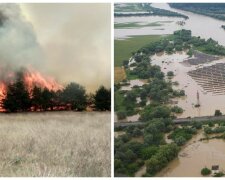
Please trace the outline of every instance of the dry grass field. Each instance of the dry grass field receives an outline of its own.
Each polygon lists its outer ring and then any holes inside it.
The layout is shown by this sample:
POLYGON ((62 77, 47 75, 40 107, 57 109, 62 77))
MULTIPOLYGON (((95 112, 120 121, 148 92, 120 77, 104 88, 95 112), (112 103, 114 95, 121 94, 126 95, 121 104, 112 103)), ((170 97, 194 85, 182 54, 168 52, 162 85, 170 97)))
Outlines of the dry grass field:
POLYGON ((114 74, 115 78, 114 76, 115 82, 116 83, 118 83, 125 79, 126 79, 126 73, 123 67, 115 67, 114 70, 114 74))
POLYGON ((101 113, 95 112, 52 112, 50 113, 4 114, 0 114, 0 176, 42 176, 46 177, 59 176, 77 176, 81 177, 92 176, 110 176, 111 170, 111 152, 110 148, 111 144, 110 113, 106 112, 101 113))

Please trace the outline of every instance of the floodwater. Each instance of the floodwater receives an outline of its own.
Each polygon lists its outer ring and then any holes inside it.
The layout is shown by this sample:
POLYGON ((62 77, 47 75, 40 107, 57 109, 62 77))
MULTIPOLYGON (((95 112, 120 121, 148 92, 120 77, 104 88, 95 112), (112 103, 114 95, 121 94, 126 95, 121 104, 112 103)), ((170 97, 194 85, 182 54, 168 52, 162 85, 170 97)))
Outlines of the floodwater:
MULTIPOLYGON (((225 63, 225 59, 210 62, 203 65, 197 65, 187 66, 181 63, 188 58, 185 52, 169 55, 155 55, 152 57, 152 63, 159 65, 164 73, 166 73, 171 70, 175 72, 175 76, 171 81, 178 81, 179 85, 173 87, 176 89, 181 89, 185 90, 187 96, 182 98, 177 98, 173 100, 176 104, 184 109, 184 112, 176 116, 180 117, 189 117, 214 115, 216 109, 218 109, 223 113, 225 113, 225 95, 216 95, 206 91, 193 79, 186 73, 189 71, 194 70, 200 67, 206 66, 210 66, 216 63, 225 63), (197 108, 193 107, 197 104, 197 91, 199 94, 199 99, 201 107, 197 108)), ((169 34, 173 33, 173 31, 181 29, 190 29, 194 36, 199 36, 203 38, 211 38, 217 41, 222 45, 225 45, 225 36, 225 31, 221 27, 225 22, 205 16, 185 11, 170 8, 168 4, 162 3, 153 3, 152 6, 155 7, 168 10, 173 11, 186 15, 190 18, 185 21, 185 25, 183 26, 178 25, 177 22, 183 20, 183 18, 171 17, 150 16, 148 17, 115 17, 115 23, 138 22, 144 23, 161 22, 162 25, 158 27, 149 27, 126 29, 115 29, 115 38, 126 38, 132 35, 144 35, 165 34, 169 34)), ((131 80, 131 84, 128 86, 124 86, 120 89, 125 90, 130 90, 135 85, 142 86, 141 80, 131 80)), ((133 122, 133 116, 132 119, 133 122)))
POLYGON ((179 153, 178 158, 177 158, 167 165, 168 166, 156 175, 159 177, 201 177, 201 169, 205 167, 207 167, 211 169, 212 165, 219 165, 220 169, 220 171, 224 171, 225 169, 225 153, 224 155, 225 149, 225 141, 221 139, 212 139, 208 141, 199 141, 200 138, 204 137, 203 131, 199 133, 190 140, 182 149, 179 153))
POLYGON ((224 21, 222 21, 205 16, 185 11, 179 10, 172 8, 167 4, 163 3, 152 3, 151 6, 176 12, 186 15, 190 18, 186 20, 182 18, 174 17, 167 17, 153 16, 145 17, 147 16, 141 17, 116 17, 115 19, 115 23, 123 23, 132 22, 149 23, 158 22, 162 21, 161 26, 155 26, 139 28, 125 29, 116 29, 114 30, 115 34, 115 39, 121 39, 136 35, 155 35, 172 34, 174 31, 182 29, 186 29, 191 30, 193 35, 195 36, 199 36, 206 39, 211 38, 219 42, 219 44, 224 45, 225 45, 225 38, 221 38, 225 36, 225 32, 221 27, 221 25, 224 25, 224 21), (183 19, 186 23, 182 26, 181 26, 176 23, 179 21, 183 21, 183 19))
POLYGON ((116 114, 114 115, 114 119, 115 117, 114 122, 119 122, 117 121, 122 122, 134 122, 138 121, 138 120, 140 116, 140 114, 136 114, 131 116, 127 116, 126 118, 122 120, 118 120, 118 118, 116 114))
POLYGON ((216 95, 210 92, 206 92, 199 84, 186 73, 189 71, 194 70, 200 67, 210 66, 217 63, 221 63, 221 62, 225 63, 225 58, 200 65, 194 65, 188 66, 182 63, 184 61, 188 59, 188 55, 184 52, 178 52, 170 55, 163 53, 157 55, 151 56, 152 64, 159 65, 161 69, 165 74, 169 71, 173 71, 175 75, 172 79, 172 83, 176 81, 180 84, 178 86, 174 86, 174 89, 186 90, 185 91, 186 96, 181 98, 176 98, 172 100, 177 103, 177 105, 183 108, 185 112, 176 116, 180 117, 189 117, 203 116, 214 115, 216 109, 220 109, 222 113, 225 113, 225 105, 224 98, 225 100, 225 95, 216 95), (194 107, 197 103, 197 91, 199 95, 200 106, 199 108, 194 107))
MULTIPOLYGON (((221 139, 212 139, 208 141, 198 141, 205 136, 202 130, 196 135, 184 146, 182 148, 178 155, 178 158, 177 158, 172 161, 163 169, 158 173, 157 172, 156 177, 201 177, 201 169, 205 167, 211 168, 213 164, 214 165, 219 165, 220 169, 218 170, 223 171, 225 170, 225 153, 224 155, 225 147, 225 141, 221 139)), ((146 166, 144 165, 135 173, 135 177, 140 177, 146 173, 146 166)))
POLYGON ((130 80, 129 83, 131 84, 124 86, 123 87, 122 85, 121 90, 126 90, 128 91, 133 90, 131 89, 135 86, 140 86, 138 87, 142 86, 148 82, 145 80, 137 79, 133 79, 135 80, 130 80))
POLYGON ((151 16, 144 16, 142 17, 115 17, 115 23, 123 23, 136 22, 140 24, 158 23, 161 25, 159 26, 149 26, 134 28, 128 28, 114 29, 115 35, 115 39, 123 39, 129 37, 127 36, 142 35, 150 35, 148 34, 155 35, 160 35, 171 34, 176 30, 182 27, 175 22, 183 20, 183 18, 179 18, 173 17, 174 18, 169 17, 151 16))
POLYGON ((122 131, 115 131, 114 133, 114 137, 117 138, 122 135, 126 134, 126 132, 122 131))
POLYGON ((146 166, 145 165, 143 166, 135 173, 135 177, 142 177, 146 172, 146 166))
POLYGON ((221 27, 221 25, 224 25, 224 21, 218 20, 210 17, 197 14, 186 11, 184 11, 172 8, 167 4, 163 3, 154 3, 150 5, 157 8, 159 8, 164 9, 180 13, 188 16, 190 18, 186 20, 185 21, 185 25, 180 27, 183 29, 186 29, 191 30, 193 35, 195 36, 199 36, 202 38, 207 38, 205 39, 211 38, 219 42, 219 44, 224 45, 225 45, 225 38, 222 38, 225 36, 225 32, 221 27))

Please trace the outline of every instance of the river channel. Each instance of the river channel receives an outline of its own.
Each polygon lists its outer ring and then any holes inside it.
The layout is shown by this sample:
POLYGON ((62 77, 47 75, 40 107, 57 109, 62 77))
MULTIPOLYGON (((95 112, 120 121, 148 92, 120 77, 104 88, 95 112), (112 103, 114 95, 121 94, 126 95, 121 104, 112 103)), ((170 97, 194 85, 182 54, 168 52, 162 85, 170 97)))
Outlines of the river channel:
MULTIPOLYGON (((161 54, 155 55, 151 57, 152 63, 160 66, 162 71, 166 74, 169 71, 173 71, 175 75, 172 81, 176 81, 180 84, 173 88, 177 89, 181 89, 185 90, 186 97, 173 100, 176 104, 184 109, 184 112, 176 116, 181 117, 186 117, 207 116, 214 115, 215 110, 218 109, 223 113, 225 113, 225 94, 214 94, 210 92, 206 92, 192 77, 188 75, 189 71, 199 68, 199 65, 185 66, 182 62, 188 58, 185 52, 180 52, 171 55, 161 54), (197 103, 197 93, 199 93, 200 108, 194 108, 197 103)), ((153 3, 152 6, 155 7, 172 11, 178 12, 182 14, 186 15, 190 18, 186 20, 182 19, 184 18, 170 17, 151 16, 147 17, 115 17, 115 23, 138 22, 147 22, 145 23, 161 22, 160 28, 154 27, 131 28, 129 29, 115 29, 115 39, 120 38, 126 38, 130 36, 137 35, 153 35, 157 34, 164 35, 173 33, 176 30, 183 29, 187 29, 191 30, 194 36, 199 36, 203 38, 211 38, 217 41, 222 45, 225 45, 225 32, 220 26, 225 23, 224 21, 217 20, 210 17, 205 16, 185 11, 179 10, 172 8, 167 4, 159 3, 153 3), (181 26, 176 23, 181 20, 185 20, 185 25, 181 26)), ((217 63, 225 63, 225 58, 223 57, 218 60, 208 63, 202 64, 201 67, 210 66, 217 63)), ((134 121, 136 120, 132 117, 130 121, 134 121)), ((139 81, 137 80, 133 80, 134 82, 139 81)), ((131 88, 129 87, 121 87, 124 88, 131 88)))

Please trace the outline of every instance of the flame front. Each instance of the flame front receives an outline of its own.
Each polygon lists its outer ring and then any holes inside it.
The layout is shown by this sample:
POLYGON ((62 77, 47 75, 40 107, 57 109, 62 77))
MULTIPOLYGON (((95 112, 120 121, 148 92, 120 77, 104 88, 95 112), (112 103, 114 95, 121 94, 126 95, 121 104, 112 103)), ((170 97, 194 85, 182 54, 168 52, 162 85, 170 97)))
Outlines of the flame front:
POLYGON ((63 86, 62 86, 56 82, 53 78, 49 77, 44 77, 41 73, 34 70, 30 71, 26 71, 24 74, 24 81, 27 88, 30 93, 34 86, 36 86, 42 88, 47 88, 48 90, 57 91, 63 89, 63 86))
MULTIPOLYGON (((31 97, 32 90, 34 87, 35 86, 42 88, 42 89, 47 88, 48 90, 55 91, 62 90, 63 88, 63 86, 56 82, 53 78, 42 75, 41 73, 31 68, 25 70, 23 74, 23 76, 25 85, 31 97)), ((14 81, 13 80, 15 77, 15 73, 11 72, 8 73, 10 74, 4 75, 7 77, 7 81, 8 81, 6 84, 6 80, 0 80, 0 111, 4 111, 4 109, 2 107, 2 102, 4 98, 5 98, 7 93, 7 83, 10 83, 14 81)))

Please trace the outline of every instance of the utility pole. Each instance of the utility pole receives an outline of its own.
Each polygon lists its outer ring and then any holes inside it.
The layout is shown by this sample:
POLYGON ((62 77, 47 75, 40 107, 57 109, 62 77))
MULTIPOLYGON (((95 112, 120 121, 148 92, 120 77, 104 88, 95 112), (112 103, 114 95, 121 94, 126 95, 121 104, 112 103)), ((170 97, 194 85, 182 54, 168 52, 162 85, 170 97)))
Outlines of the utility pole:
POLYGON ((197 102, 196 107, 199 107, 200 105, 199 92, 197 90, 197 102))

